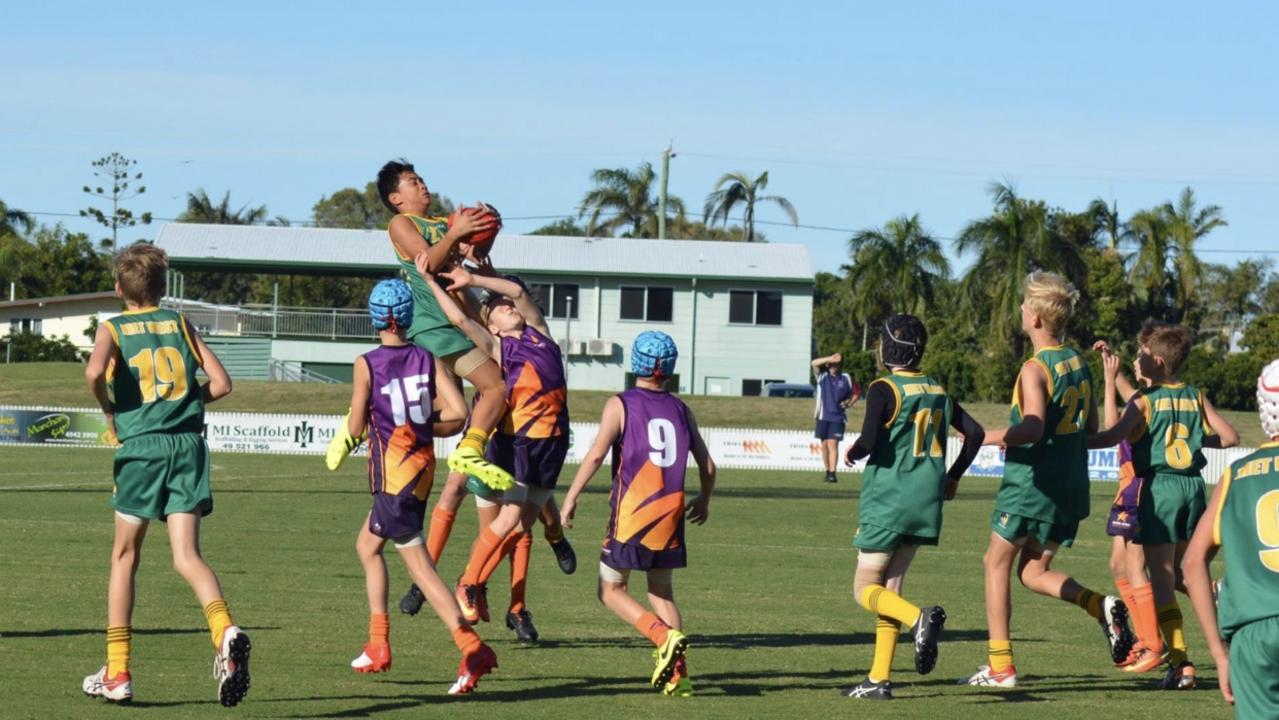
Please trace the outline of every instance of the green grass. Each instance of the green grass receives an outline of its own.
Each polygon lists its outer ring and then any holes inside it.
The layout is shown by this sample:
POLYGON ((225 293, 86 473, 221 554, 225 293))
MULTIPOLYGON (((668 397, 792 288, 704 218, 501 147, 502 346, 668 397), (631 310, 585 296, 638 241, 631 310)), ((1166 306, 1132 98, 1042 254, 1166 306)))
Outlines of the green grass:
MULTIPOLYGON (((693 395, 682 396, 694 412, 702 427, 736 427, 812 431, 813 403, 812 399, 747 397, 714 397, 693 395)), ((92 407, 94 403, 83 381, 83 365, 76 363, 29 363, 0 366, 0 405, 36 405, 66 407, 92 407)), ((226 412, 282 412, 332 414, 341 413, 350 401, 350 386, 235 380, 234 393, 209 408, 226 412)), ((574 391, 569 394, 570 414, 577 421, 591 421, 598 419, 605 401, 615 393, 600 391, 574 391)), ((1262 434, 1255 412, 1222 411, 1239 432, 1243 447, 1256 447, 1267 440, 1262 434)), ((1004 427, 1008 420, 1008 406, 1001 403, 964 403, 965 409, 987 428, 1004 427)), ((862 425, 864 404, 859 402, 849 413, 848 430, 855 433, 862 425)))
MULTIPOLYGON (((481 718, 673 717, 722 718, 869 716, 1021 718, 1229 718, 1210 667, 1201 664, 1201 689, 1170 694, 1151 690, 1153 675, 1136 678, 1112 670, 1097 624, 1075 607, 1014 588, 1014 645, 1024 684, 1010 691, 977 691, 952 684, 984 660, 985 636, 981 564, 996 483, 969 478, 948 510, 942 547, 921 550, 904 588, 915 602, 944 604, 949 614, 939 665, 927 678, 913 673, 909 645, 900 644, 895 664, 896 703, 852 706, 837 689, 864 676, 871 657, 874 619, 851 599, 856 481, 825 486, 815 473, 724 471, 707 526, 688 528, 691 567, 677 573, 677 593, 692 644, 689 658, 698 696, 665 699, 647 687, 651 647, 595 601, 594 556, 607 511, 605 474, 584 495, 573 537, 582 563, 577 575, 563 576, 539 538, 530 570, 529 604, 545 642, 522 648, 499 623, 480 626, 501 657, 501 667, 472 697, 455 700, 444 695, 457 666, 457 654, 441 624, 431 615, 392 616, 393 672, 375 676, 356 676, 347 666, 364 642, 368 613, 353 539, 369 505, 360 462, 351 462, 337 474, 324 473, 317 457, 214 455, 215 513, 204 522, 203 549, 223 581, 232 612, 254 637, 253 689, 243 706, 227 712, 215 702, 206 625, 190 591, 171 569, 163 525, 153 526, 140 565, 133 657, 136 701, 130 710, 82 697, 79 682, 103 662, 107 563, 111 541, 110 454, 99 450, 3 447, 0 458, 0 651, 5 659, 4 718, 238 717, 481 718)), ((1092 588, 1108 588, 1107 543, 1100 517, 1114 486, 1099 483, 1077 546, 1063 553, 1058 565, 1092 588)), ((456 578, 476 526, 467 503, 442 561, 445 578, 456 578)), ((1192 657, 1206 662, 1205 647, 1188 602, 1182 599, 1192 657)), ((401 562, 388 556, 395 599, 407 584, 401 562)), ((499 611, 507 594, 496 579, 490 594, 499 611)))

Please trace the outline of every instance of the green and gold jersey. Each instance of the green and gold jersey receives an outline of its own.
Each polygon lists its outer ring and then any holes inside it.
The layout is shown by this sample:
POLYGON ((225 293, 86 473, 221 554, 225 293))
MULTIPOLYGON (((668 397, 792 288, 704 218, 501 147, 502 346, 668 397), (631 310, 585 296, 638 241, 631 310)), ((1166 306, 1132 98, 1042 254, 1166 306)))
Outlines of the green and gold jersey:
POLYGON ((1196 389, 1183 383, 1175 383, 1143 389, 1139 392, 1145 403, 1145 421, 1129 438, 1135 470, 1138 475, 1146 476, 1153 473, 1198 476, 1206 463, 1202 450, 1205 437, 1214 434, 1204 413, 1201 393, 1196 389))
MULTIPOLYGON (((458 329, 452 325, 436 300, 434 295, 419 274, 412 257, 404 257, 394 245, 401 277, 410 287, 414 298, 414 310, 412 322, 406 333, 406 338, 431 352, 439 358, 474 348, 474 344, 458 329)), ((414 224, 428 245, 432 246, 442 240, 448 229, 446 217, 427 217, 405 214, 414 224)))
MULTIPOLYGON (((997 496, 997 510, 1056 524, 1080 521, 1089 514, 1089 483, 1085 425, 1094 402, 1090 371, 1082 356, 1073 349, 1058 345, 1043 348, 1036 352, 1029 362, 1039 365, 1047 377, 1047 396, 1043 435, 1036 443, 1006 448, 1003 480, 997 496)), ((1019 382, 1014 387, 1009 425, 1016 425, 1023 420, 1019 382)))
POLYGON ((191 336, 187 320, 177 312, 151 307, 126 312, 105 322, 118 348, 118 355, 109 363, 107 375, 114 402, 116 432, 121 443, 140 435, 151 433, 201 432, 204 424, 204 408, 196 373, 203 362, 191 336))
POLYGON ((897 370, 872 382, 887 384, 896 398, 897 412, 884 426, 868 459, 859 498, 858 524, 876 525, 903 534, 935 538, 941 533, 942 493, 946 472, 945 459, 946 433, 951 421, 953 404, 942 386, 930 377, 919 373, 897 370))
POLYGON ((1251 454, 1232 463, 1223 474, 1219 508, 1213 524, 1214 542, 1222 547, 1225 568, 1218 608, 1219 627, 1223 636, 1228 641, 1236 630, 1253 621, 1279 616, 1279 442, 1268 442, 1251 454))

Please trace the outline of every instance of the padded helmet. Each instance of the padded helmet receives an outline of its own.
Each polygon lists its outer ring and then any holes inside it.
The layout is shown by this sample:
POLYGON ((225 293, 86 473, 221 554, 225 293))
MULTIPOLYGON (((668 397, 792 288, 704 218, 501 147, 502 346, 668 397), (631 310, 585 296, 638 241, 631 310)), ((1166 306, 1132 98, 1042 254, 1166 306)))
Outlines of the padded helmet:
POLYGON ((668 334, 658 331, 645 331, 638 335, 634 341, 631 352, 631 370, 637 377, 645 377, 657 375, 664 377, 673 377, 678 351, 675 342, 668 334))
POLYGON ((881 361, 887 366, 913 368, 917 367, 922 359, 927 343, 927 332, 923 324, 917 317, 907 314, 897 314, 885 319, 881 336, 880 353, 881 361))
POLYGON ((399 329, 407 330, 412 320, 414 302, 412 294, 407 283, 399 279, 387 279, 378 283, 370 293, 368 304, 369 314, 375 330, 385 330, 394 326, 399 329))
POLYGON ((1256 394, 1261 424, 1264 434, 1271 439, 1279 435, 1279 360, 1274 360, 1263 369, 1258 377, 1256 394))

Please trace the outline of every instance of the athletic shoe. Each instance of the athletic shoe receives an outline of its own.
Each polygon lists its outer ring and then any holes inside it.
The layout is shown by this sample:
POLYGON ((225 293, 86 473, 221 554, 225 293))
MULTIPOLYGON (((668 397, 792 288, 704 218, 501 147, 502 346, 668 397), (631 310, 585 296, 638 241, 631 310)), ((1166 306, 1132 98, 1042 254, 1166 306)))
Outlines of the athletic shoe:
POLYGON ((226 628, 223 632, 220 649, 215 655, 213 671, 214 678, 218 681, 218 695, 220 703, 226 707, 232 707, 242 701, 250 688, 249 659, 251 647, 249 636, 236 626, 232 625, 226 628))
POLYGON ((1119 669, 1125 669, 1130 666, 1138 660, 1146 648, 1140 641, 1136 641, 1124 660, 1113 664, 1119 669))
POLYGON ((83 692, 87 695, 93 697, 102 697, 111 702, 125 703, 130 702, 133 696, 132 690, 131 677, 128 671, 119 672, 112 678, 107 677, 107 666, 104 665, 97 673, 85 677, 82 686, 83 692))
POLYGON ((577 565, 577 558, 574 550, 567 536, 561 536, 561 540, 549 543, 555 555, 558 564, 563 573, 571 575, 575 572, 577 565))
POLYGON ((687 697, 693 695, 693 688, 687 667, 686 656, 681 656, 677 662, 673 673, 670 679, 663 687, 663 694, 670 696, 676 696, 687 697))
POLYGON ((1135 641, 1134 637, 1128 625, 1128 614, 1125 603, 1119 598, 1114 596, 1105 596, 1102 603, 1102 617, 1099 622, 1107 641, 1112 660, 1116 664, 1123 663, 1129 655, 1135 641))
POLYGON ((493 650, 486 644, 481 644, 480 648, 475 652, 464 657, 459 664, 458 676, 455 682, 448 691, 449 695, 467 694, 474 690, 480 678, 498 667, 497 657, 493 650))
POLYGON ((463 585, 460 580, 455 589, 455 598, 467 623, 473 625, 479 622, 480 616, 477 608, 478 596, 478 587, 475 585, 463 585))
POLYGON ((965 680, 961 680, 959 684, 974 686, 1009 688, 1015 687, 1017 683, 1017 675, 1015 667, 1011 666, 1000 672, 994 672, 987 664, 979 667, 976 673, 965 680))
POLYGON ((687 649, 688 643, 686 636, 680 631, 672 628, 668 631, 666 639, 656 652, 656 665, 651 680, 652 687, 660 688, 668 682, 674 673, 676 665, 687 649))
POLYGON ((1146 647, 1134 662, 1124 668, 1124 672, 1139 673, 1144 673, 1153 670, 1167 660, 1167 653, 1156 653, 1146 647))
POLYGON ((1192 689, 1196 687, 1196 675, 1195 666, 1187 660, 1175 665, 1171 665, 1159 685, 1159 689, 1172 690, 1192 689))
POLYGON ((351 662, 351 666, 357 673, 378 673, 391 670, 392 658, 390 646, 386 642, 377 644, 366 644, 363 648, 361 655, 351 662))
POLYGON ((829 483, 837 483, 837 476, 835 472, 827 471, 824 477, 824 482, 829 483))
POLYGON ((510 489, 514 484, 514 478, 510 473, 496 465, 485 460, 482 454, 471 448, 459 446, 448 456, 447 461, 448 466, 452 471, 472 475, 494 490, 503 491, 510 489))
POLYGON ((487 600, 487 586, 484 582, 476 586, 476 597, 475 606, 479 619, 484 622, 490 622, 491 618, 487 600))
POLYGON ((921 609, 920 615, 911 630, 914 639, 915 665, 917 672, 922 675, 930 673, 935 666, 938 654, 938 641, 947 617, 943 608, 939 606, 930 606, 921 609))
POLYGON ((893 700, 891 681, 873 682, 869 678, 859 684, 841 689, 841 694, 845 697, 878 700, 893 700))
POLYGON ((413 584, 399 602, 400 613, 412 616, 417 614, 421 610, 425 599, 423 593, 417 585, 413 584))
POLYGON ((350 435, 347 422, 348 412, 335 433, 326 450, 325 457, 326 467, 331 471, 337 471, 348 456, 364 439, 363 435, 357 438, 350 435))
POLYGON ((515 612, 508 612, 506 615, 506 625, 508 629, 514 630, 519 641, 529 643, 536 643, 539 637, 538 633, 531 619, 531 613, 525 609, 515 612))

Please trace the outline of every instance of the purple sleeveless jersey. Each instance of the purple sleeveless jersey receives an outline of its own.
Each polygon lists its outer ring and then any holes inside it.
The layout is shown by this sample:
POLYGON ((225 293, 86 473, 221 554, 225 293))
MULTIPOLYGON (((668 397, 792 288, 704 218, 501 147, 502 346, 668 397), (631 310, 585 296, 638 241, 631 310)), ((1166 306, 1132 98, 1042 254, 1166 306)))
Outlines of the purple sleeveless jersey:
POLYGON ((502 368, 505 379, 509 409, 500 426, 500 432, 507 435, 537 439, 556 437, 567 434, 569 422, 566 400, 566 382, 561 351, 555 341, 533 328, 526 325, 519 338, 501 337, 502 368))
POLYGON ((424 502, 431 488, 435 463, 431 418, 435 393, 434 359, 430 352, 415 345, 382 346, 364 355, 371 373, 371 391, 369 407, 369 481, 371 493, 415 498, 424 502))
POLYGON ((613 480, 610 498, 611 512, 601 560, 612 568, 642 570, 685 567, 686 551, 684 540, 684 481, 688 456, 693 445, 685 403, 669 393, 634 388, 619 394, 625 410, 624 428, 612 454, 613 480))

